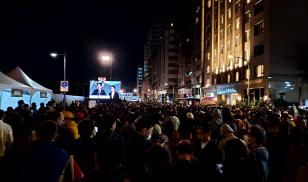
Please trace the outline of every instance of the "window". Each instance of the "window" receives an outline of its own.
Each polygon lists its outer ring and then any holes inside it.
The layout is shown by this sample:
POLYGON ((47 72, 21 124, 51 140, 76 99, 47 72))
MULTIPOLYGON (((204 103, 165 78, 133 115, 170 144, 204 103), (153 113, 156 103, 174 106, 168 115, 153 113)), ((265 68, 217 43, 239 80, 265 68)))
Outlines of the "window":
POLYGON ((230 7, 228 10, 228 19, 231 19, 232 15, 232 12, 230 7))
POLYGON ((168 78, 168 82, 177 82, 178 79, 176 78, 168 78))
POLYGON ((228 0, 229 3, 233 2, 231 1, 233 0, 228 0))
POLYGON ((231 79, 231 75, 229 73, 227 76, 227 82, 230 83, 231 79))
POLYGON ((245 79, 250 79, 250 69, 246 69, 245 72, 245 79))
POLYGON ((264 46, 261 42, 261 44, 255 45, 254 48, 254 57, 256 57, 264 54, 264 46))
POLYGON ((208 38, 206 41, 206 47, 209 47, 210 45, 210 40, 208 38))
POLYGON ((250 31, 248 29, 246 32, 245 30, 244 41, 244 42, 248 42, 250 38, 250 31))
POLYGON ((251 13, 252 12, 248 11, 246 12, 245 13, 245 17, 244 22, 246 23, 250 22, 251 17, 251 13))
POLYGON ((236 21, 236 29, 239 29, 240 27, 240 21, 239 17, 236 21))
POLYGON ((168 63, 168 67, 178 67, 177 63, 168 63))
POLYGON ((210 73, 210 66, 207 66, 207 73, 210 73))
POLYGON ((224 49, 222 44, 220 47, 220 54, 223 54, 224 49))
POLYGON ((257 36, 261 34, 262 33, 264 33, 264 21, 263 20, 254 25, 254 36, 257 36))
POLYGON ((209 26, 211 25, 207 26, 206 31, 206 32, 208 35, 211 31, 211 26, 209 26))
POLYGON ((231 50, 231 41, 228 41, 227 44, 227 49, 228 51, 231 50))
POLYGON ((169 74, 176 74, 177 76, 178 72, 177 70, 176 70, 169 70, 169 74))
POLYGON ((259 65, 255 67, 255 73, 257 78, 265 76, 264 75, 264 65, 259 65))
POLYGON ((210 53, 207 53, 207 59, 210 60, 210 53))
POLYGON ((236 13, 240 11, 240 1, 238 1, 237 3, 236 1, 235 7, 235 11, 236 13))
POLYGON ((210 87, 211 83, 210 79, 207 79, 206 84, 208 87, 209 85, 210 87))
POLYGON ((246 2, 248 5, 251 1, 252 0, 246 0, 246 2))
POLYGON ((255 4, 254 9, 254 16, 255 16, 264 11, 264 1, 262 0, 260 0, 255 4))
POLYGON ((171 60, 177 60, 178 58, 178 56, 169 56, 168 59, 171 60))
POLYGON ((244 53, 244 59, 247 61, 251 60, 250 59, 250 51, 249 50, 245 50, 244 53))
POLYGON ((231 33, 231 24, 229 24, 227 28, 227 35, 230 35, 231 33))
POLYGON ((241 37, 237 36, 235 38, 235 47, 241 46, 240 45, 240 38, 241 37))
POLYGON ((220 22, 222 26, 224 23, 224 15, 222 13, 220 21, 221 19, 221 22, 220 22))
POLYGON ((207 4, 209 9, 211 6, 211 0, 208 0, 207 4))
POLYGON ((215 29, 215 31, 218 27, 218 23, 217 18, 214 23, 215 29))
POLYGON ((220 39, 221 41, 224 37, 224 31, 222 29, 220 32, 220 39))
POLYGON ((211 13, 208 13, 207 16, 207 22, 210 22, 211 20, 211 13))
POLYGON ((239 72, 236 72, 235 75, 235 81, 239 81, 239 72))

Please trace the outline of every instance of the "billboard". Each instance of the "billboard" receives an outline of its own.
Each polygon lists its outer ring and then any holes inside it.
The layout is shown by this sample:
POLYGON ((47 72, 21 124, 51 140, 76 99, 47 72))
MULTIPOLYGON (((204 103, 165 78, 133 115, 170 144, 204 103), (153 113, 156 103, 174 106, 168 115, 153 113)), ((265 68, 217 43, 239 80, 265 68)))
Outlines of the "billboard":
POLYGON ((111 99, 110 93, 111 95, 111 91, 114 87, 116 93, 119 95, 120 93, 121 85, 121 81, 109 81, 99 80, 101 81, 95 80, 90 80, 89 89, 89 98, 92 99, 111 99))

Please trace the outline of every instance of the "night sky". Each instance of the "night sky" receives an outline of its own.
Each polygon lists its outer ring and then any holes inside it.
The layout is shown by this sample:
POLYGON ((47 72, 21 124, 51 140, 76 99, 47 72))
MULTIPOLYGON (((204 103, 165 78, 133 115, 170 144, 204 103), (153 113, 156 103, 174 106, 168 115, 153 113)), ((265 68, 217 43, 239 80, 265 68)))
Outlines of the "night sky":
POLYGON ((113 75, 113 80, 121 80, 127 86, 131 88, 135 86, 137 64, 143 64, 143 48, 145 39, 151 22, 172 17, 175 11, 174 0, 148 0, 140 1, 114 0, 110 1, 100 0, 89 0, 85 1, 67 0, 38 0, 32 1, 18 0, 11 0, 6 3, 1 2, 0 11, 0 58, 1 66, 0 70, 5 73, 17 66, 19 66, 34 80, 49 88, 58 89, 58 81, 63 78, 63 63, 62 58, 55 60, 49 57, 49 52, 54 51, 60 52, 66 50, 67 56, 67 79, 73 82, 82 82, 86 83, 91 79, 96 79, 102 67, 99 63, 97 57, 97 52, 103 50, 108 50, 114 54, 113 75))

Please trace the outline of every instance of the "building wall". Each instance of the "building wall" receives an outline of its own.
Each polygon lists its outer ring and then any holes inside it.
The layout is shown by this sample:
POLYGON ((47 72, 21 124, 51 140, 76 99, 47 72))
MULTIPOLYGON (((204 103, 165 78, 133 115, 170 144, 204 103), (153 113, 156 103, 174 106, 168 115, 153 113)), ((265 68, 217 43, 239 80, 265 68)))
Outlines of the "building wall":
MULTIPOLYGON (((232 84, 236 84, 236 92, 242 96, 242 99, 248 98, 247 93, 248 86, 250 89, 250 98, 256 98, 261 87, 264 91, 259 99, 264 95, 270 94, 275 88, 275 92, 280 92, 277 88, 281 81, 274 83, 275 79, 268 80, 268 77, 284 77, 288 75, 298 76, 293 82, 300 87, 299 79, 299 75, 303 73, 298 69, 298 65, 292 57, 294 53, 295 43, 303 41, 308 29, 306 25, 308 20, 307 15, 307 11, 304 0, 299 0, 293 3, 280 1, 258 0, 205 0, 205 6, 204 26, 205 32, 204 76, 204 87, 207 88, 232 84)), ((299 100, 298 95, 299 89, 295 88, 288 92, 287 98, 291 101, 299 100)), ((277 99, 277 94, 272 95, 277 99)))

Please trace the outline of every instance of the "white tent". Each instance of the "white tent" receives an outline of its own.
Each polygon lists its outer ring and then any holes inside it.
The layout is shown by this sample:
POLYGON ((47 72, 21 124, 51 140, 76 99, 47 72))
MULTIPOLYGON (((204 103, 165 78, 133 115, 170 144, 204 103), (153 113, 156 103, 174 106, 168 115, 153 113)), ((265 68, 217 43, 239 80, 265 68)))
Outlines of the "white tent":
POLYGON ((16 67, 16 68, 10 71, 7 75, 8 76, 15 80, 24 84, 30 87, 31 88, 29 96, 29 103, 31 103, 35 102, 37 105, 41 103, 46 103, 51 100, 52 96, 52 90, 45 87, 41 85, 33 80, 28 76, 18 67, 16 67), (42 97, 42 93, 46 93, 44 95, 46 96, 42 97))
POLYGON ((16 105, 18 100, 25 99, 20 97, 12 98, 11 95, 10 90, 13 89, 19 89, 24 90, 30 92, 31 90, 31 88, 30 87, 15 80, 7 76, 0 71, 0 108, 2 109, 6 109, 5 105, 6 106, 7 106, 11 103, 16 102, 16 105))
POLYGON ((32 88, 32 94, 36 92, 41 91, 45 92, 52 93, 52 90, 45 87, 41 85, 34 81, 29 77, 18 67, 16 67, 16 68, 10 71, 7 75, 8 76, 19 82, 24 84, 32 88))

